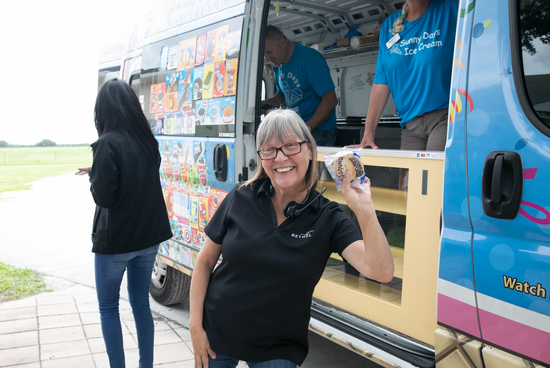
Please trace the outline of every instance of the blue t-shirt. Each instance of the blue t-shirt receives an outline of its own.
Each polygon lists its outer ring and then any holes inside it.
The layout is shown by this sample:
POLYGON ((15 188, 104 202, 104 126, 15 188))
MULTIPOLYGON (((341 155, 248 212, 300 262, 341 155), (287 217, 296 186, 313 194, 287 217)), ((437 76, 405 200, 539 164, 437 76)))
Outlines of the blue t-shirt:
POLYGON ((401 11, 396 12, 386 19, 380 30, 379 47, 374 83, 388 85, 401 119, 401 126, 421 114, 436 110, 448 108, 454 47, 458 9, 458 0, 432 0, 426 12, 418 19, 412 22, 403 21, 404 30, 399 33, 399 39, 389 50, 386 44, 393 36, 390 31, 396 19, 402 15, 401 11))
MULTIPOLYGON (((296 43, 291 57, 288 62, 277 67, 273 67, 276 85, 277 93, 284 96, 286 107, 293 110, 306 122, 313 116, 321 101, 324 94, 332 90, 334 90, 335 86, 332 80, 328 66, 325 59, 319 52, 314 49, 296 43)), ((336 119, 334 108, 326 121, 316 129, 323 130, 327 130, 336 128, 336 119)))

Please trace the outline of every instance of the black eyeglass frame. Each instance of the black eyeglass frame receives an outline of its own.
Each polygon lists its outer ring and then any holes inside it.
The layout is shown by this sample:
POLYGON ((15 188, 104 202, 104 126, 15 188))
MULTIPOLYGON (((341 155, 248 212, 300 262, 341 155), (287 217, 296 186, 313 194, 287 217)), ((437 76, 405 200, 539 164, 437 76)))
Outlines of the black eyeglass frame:
POLYGON ((302 145, 306 143, 310 143, 311 142, 307 139, 304 140, 300 142, 294 142, 288 143, 280 147, 269 147, 267 148, 274 149, 275 149, 275 156, 271 158, 267 158, 267 159, 262 158, 261 151, 264 149, 257 150, 258 157, 262 160, 272 160, 276 158, 278 154, 279 151, 286 156, 292 156, 301 153, 301 149, 302 145), (299 144, 300 149, 298 152, 290 154, 286 154, 283 150, 283 146, 284 147, 291 144, 299 144))

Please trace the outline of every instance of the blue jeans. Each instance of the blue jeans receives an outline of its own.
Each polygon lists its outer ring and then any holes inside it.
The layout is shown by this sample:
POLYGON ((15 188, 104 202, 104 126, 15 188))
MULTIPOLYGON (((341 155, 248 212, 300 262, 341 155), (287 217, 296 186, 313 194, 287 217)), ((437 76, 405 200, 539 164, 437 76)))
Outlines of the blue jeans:
POLYGON ((96 288, 99 306, 102 332, 109 358, 111 368, 125 368, 125 359, 119 309, 120 288, 124 273, 127 269, 127 280, 129 300, 133 313, 137 331, 139 354, 140 358, 139 363, 139 368, 153 368, 154 325, 149 302, 149 286, 154 262, 158 249, 157 245, 139 251, 120 254, 95 254, 95 268, 96 288))
MULTIPOLYGON (((247 362, 249 368, 295 368, 298 366, 289 360, 277 359, 278 360, 273 360, 261 362, 247 362)), ((239 360, 218 354, 216 354, 216 358, 214 361, 209 355, 209 368, 234 368, 239 364, 239 360)))
POLYGON ((312 134, 316 142, 317 146, 334 146, 337 136, 337 128, 333 128, 333 129, 326 130, 322 130, 316 129, 312 131, 312 134))

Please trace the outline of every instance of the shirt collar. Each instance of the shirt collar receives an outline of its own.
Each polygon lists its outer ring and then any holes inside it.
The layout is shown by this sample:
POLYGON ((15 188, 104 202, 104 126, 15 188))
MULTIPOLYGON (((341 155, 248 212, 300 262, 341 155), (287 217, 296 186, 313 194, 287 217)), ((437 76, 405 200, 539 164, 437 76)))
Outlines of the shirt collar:
MULTIPOLYGON (((304 203, 304 206, 313 201, 316 201, 313 203, 311 203, 310 208, 314 208, 316 210, 320 207, 321 198, 316 198, 319 194, 319 192, 318 191, 314 189, 308 199, 306 203, 304 203)), ((257 193, 259 195, 263 193, 269 197, 270 197, 270 192, 271 182, 269 178, 266 178, 260 186, 257 193)))
POLYGON ((261 184, 259 188, 257 193, 260 194, 265 193, 269 198, 270 194, 270 189, 271 183, 269 179, 267 178, 265 178, 261 184))

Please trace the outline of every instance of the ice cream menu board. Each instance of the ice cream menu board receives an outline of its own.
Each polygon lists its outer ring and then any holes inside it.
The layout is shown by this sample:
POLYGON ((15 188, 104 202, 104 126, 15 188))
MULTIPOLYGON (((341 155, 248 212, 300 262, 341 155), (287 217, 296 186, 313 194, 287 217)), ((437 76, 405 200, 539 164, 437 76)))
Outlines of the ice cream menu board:
POLYGON ((159 83, 151 86, 151 98, 150 113, 156 115, 154 127, 155 134, 171 135, 176 134, 195 134, 195 126, 206 125, 226 125, 235 123, 235 101, 239 51, 241 31, 230 32, 227 24, 198 35, 180 40, 175 46, 162 48, 159 70, 164 70, 168 72, 165 77, 165 83, 159 83), (163 118, 158 118, 158 114, 163 114, 163 118))
POLYGON ((167 137, 158 139, 160 152, 162 160, 159 171, 167 210, 174 238, 161 246, 161 253, 171 259, 185 265, 192 265, 191 259, 197 256, 190 253, 190 249, 196 250, 202 247, 206 238, 204 229, 229 191, 234 185, 234 156, 230 153, 234 151, 234 143, 217 139, 211 141, 204 138, 186 137, 167 137), (228 180, 222 183, 215 180, 213 155, 214 147, 219 143, 228 144, 228 180), (189 249, 185 247, 181 248, 182 245, 189 245, 189 249), (174 249, 179 249, 175 253, 174 249))

